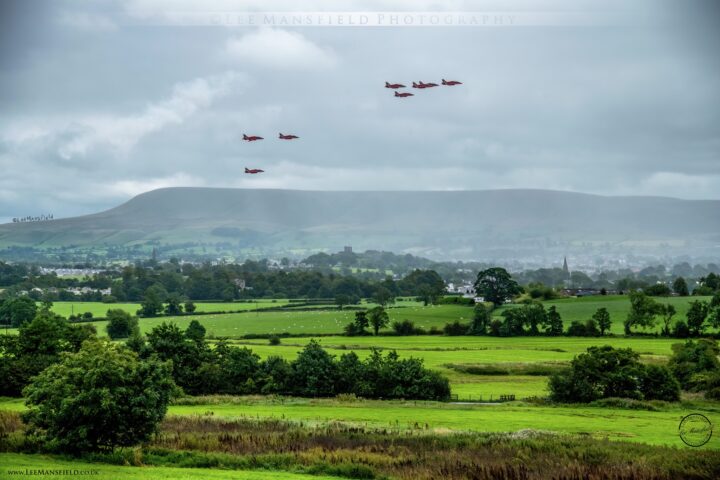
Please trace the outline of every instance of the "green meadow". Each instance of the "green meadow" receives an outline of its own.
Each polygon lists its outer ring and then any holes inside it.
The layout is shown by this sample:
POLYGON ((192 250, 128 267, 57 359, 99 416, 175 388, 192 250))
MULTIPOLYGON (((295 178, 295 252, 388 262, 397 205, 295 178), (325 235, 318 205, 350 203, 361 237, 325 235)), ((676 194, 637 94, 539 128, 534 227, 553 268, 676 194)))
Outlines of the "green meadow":
POLYGON ((284 480, 327 480, 339 478, 335 477, 291 473, 274 470, 270 471, 225 470, 219 469, 189 468, 181 468, 146 466, 139 467, 103 464, 64 459, 56 456, 35 454, 31 455, 10 453, 0 453, 0 478, 17 478, 25 476, 24 472, 38 470, 81 471, 75 475, 61 474, 45 474, 51 476, 58 476, 62 478, 90 478, 98 480, 134 479, 143 480, 284 480), (14 473, 19 471, 24 473, 14 473))
MULTIPOLYGON (((173 321, 184 329, 194 318, 202 323, 210 336, 231 338, 251 334, 340 334, 344 326, 353 320, 356 310, 339 310, 331 305, 318 305, 295 307, 287 300, 262 299, 257 301, 224 303, 212 302, 196 302, 197 311, 208 313, 204 315, 187 315, 176 317, 161 317, 140 319, 141 331, 146 332, 165 321, 173 321), (271 307, 282 307, 282 310, 268 311, 254 311, 271 307), (230 311, 239 313, 212 313, 230 311)), ((623 335, 623 322, 629 310, 629 302, 626 296, 597 296, 591 297, 563 299, 544 302, 546 307, 556 306, 562 316, 566 329, 572 321, 587 321, 598 308, 605 307, 610 312, 612 323, 611 333, 623 335)), ((456 305, 437 305, 423 306, 420 302, 404 299, 387 309, 391 323, 395 321, 410 320, 417 326, 428 330, 433 327, 440 329, 447 323, 457 321, 469 323, 474 313, 471 307, 456 305)), ((54 311, 64 316, 91 311, 95 317, 103 318, 109 308, 121 308, 134 314, 139 308, 138 304, 127 303, 107 304, 99 302, 56 302, 53 306, 54 311)), ((709 297, 670 297, 655 299, 659 302, 673 304, 678 312, 673 321, 685 318, 689 303, 695 300, 709 300, 709 297)), ((494 317, 500 317, 504 309, 516 308, 515 304, 501 307, 493 312, 494 317)), ((104 321, 93 322, 101 335, 104 331, 104 321)), ((376 304, 364 302, 362 307, 371 308, 376 304)), ((659 332, 660 324, 647 333, 659 332)), ((548 338, 540 340, 546 343, 556 341, 548 338)), ((382 331, 392 331, 389 326, 382 331)))
MULTIPOLYGON (((104 318, 108 309, 122 309, 134 315, 141 306, 137 303, 114 303, 92 302, 69 302, 59 301, 53 303, 52 311, 58 314, 66 317, 72 314, 81 314, 87 312, 92 313, 94 317, 104 318)), ((254 310, 257 308, 263 308, 284 306, 289 304, 288 300, 284 299, 275 300, 263 299, 247 302, 195 302, 196 312, 216 312, 239 311, 254 310)))
MULTIPOLYGON (((171 406, 168 413, 177 416, 211 416, 218 419, 270 419, 295 421, 310 425, 322 425, 335 422, 340 422, 358 426, 404 430, 427 430, 435 432, 513 432, 526 429, 587 436, 600 439, 619 440, 680 447, 684 446, 678 435, 678 424, 683 417, 691 413, 704 413, 716 426, 720 419, 720 408, 717 403, 705 402, 670 404, 657 403, 652 410, 590 406, 546 406, 515 402, 495 404, 463 404, 416 401, 404 401, 313 399, 270 397, 244 397, 211 396, 190 398, 171 406)), ((22 399, 0 399, 0 410, 23 411, 22 399)), ((720 449, 720 437, 714 436, 704 448, 720 449)))

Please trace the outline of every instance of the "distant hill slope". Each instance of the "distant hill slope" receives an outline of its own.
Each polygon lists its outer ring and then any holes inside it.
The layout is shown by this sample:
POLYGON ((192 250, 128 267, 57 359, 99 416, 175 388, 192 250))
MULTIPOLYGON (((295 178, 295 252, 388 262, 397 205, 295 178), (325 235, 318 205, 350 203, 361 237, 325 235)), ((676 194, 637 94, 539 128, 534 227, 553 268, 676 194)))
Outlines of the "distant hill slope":
POLYGON ((483 252, 510 252, 514 249, 539 249, 578 243, 619 245, 680 246, 717 245, 720 241, 720 200, 693 201, 659 197, 611 197, 565 192, 535 190, 348 192, 257 189, 167 188, 144 193, 115 208, 95 214, 46 222, 0 225, 0 246, 19 245, 38 247, 129 245, 154 241, 167 245, 194 242, 212 243, 229 242, 235 250, 251 249, 267 253, 328 249, 335 250, 344 245, 353 245, 357 250, 376 249, 422 253, 436 257, 471 258, 483 252))

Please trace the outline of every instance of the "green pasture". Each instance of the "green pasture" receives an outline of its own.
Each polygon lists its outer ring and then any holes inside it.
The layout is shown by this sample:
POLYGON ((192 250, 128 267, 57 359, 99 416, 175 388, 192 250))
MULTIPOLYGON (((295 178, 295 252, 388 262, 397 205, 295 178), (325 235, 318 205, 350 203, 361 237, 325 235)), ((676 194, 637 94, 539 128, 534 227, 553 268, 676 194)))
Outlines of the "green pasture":
MULTIPOLYGON (((610 315, 612 322, 611 332, 617 334, 624 334, 623 323, 627 316, 630 306, 628 296, 622 295, 612 296, 593 296, 577 298, 568 298, 543 302, 546 308, 555 305, 562 318, 567 329, 571 321, 588 321, 597 309, 603 307, 607 309, 610 315)), ((678 312, 673 318, 673 323, 680 319, 685 320, 690 302, 697 300, 709 301, 712 297, 652 297, 656 301, 663 304, 672 304, 678 312)), ((645 330, 649 333, 660 332, 661 328, 659 317, 656 328, 645 330)), ((499 309, 498 314, 503 310, 499 309)))
MULTIPOLYGON (((141 331, 146 332, 164 321, 173 321, 183 329, 195 318, 206 327, 208 335, 235 338, 249 334, 291 333, 296 334, 340 334, 344 326, 355 318, 355 310, 321 310, 331 305, 317 305, 295 308, 286 300, 273 300, 263 299, 259 301, 224 303, 200 302, 196 304, 198 312, 209 312, 237 311, 241 313, 194 315, 140 319, 141 331), (283 306, 288 310, 254 312, 257 308, 278 307, 283 306)), ((561 313, 566 329, 573 320, 586 321, 600 307, 608 308, 612 322, 611 333, 623 335, 623 322, 629 310, 629 302, 627 296, 596 296, 591 297, 563 299, 544 302, 547 307, 554 305, 561 313)), ((390 322, 408 320, 427 330, 433 327, 440 329, 449 322, 459 321, 468 324, 474 315, 471 307, 456 305, 423 306, 420 302, 406 299, 388 308, 390 322)), ((53 306, 54 311, 64 316, 90 311, 97 317, 104 317, 108 308, 121 308, 134 314, 139 308, 138 304, 127 303, 107 304, 99 302, 56 302, 53 306)), ((694 300, 709 300, 709 297, 670 297, 655 299, 660 302, 673 304, 679 313, 672 320, 684 319, 690 302, 694 300)), ((517 308, 514 304, 496 309, 493 316, 499 317, 504 309, 517 308)), ((104 323, 95 322, 100 333, 104 333, 104 323)), ((552 344, 557 339, 538 339, 545 344, 552 344)), ((364 302, 362 307, 371 308, 376 304, 364 302)), ((661 328, 659 324, 650 332, 657 332, 661 328)), ((463 341, 453 338, 452 343, 463 341)), ((508 339, 496 339, 504 343, 508 339)), ((392 330, 389 325, 384 331, 392 330)), ((418 337, 410 337, 412 342, 418 337)))
POLYGON ((212 469, 160 467, 145 466, 139 467, 91 463, 75 460, 66 460, 59 457, 36 454, 32 455, 7 453, 0 453, 0 478, 22 478, 26 470, 81 470, 77 475, 55 474, 35 475, 39 477, 46 476, 65 478, 90 478, 98 480, 134 479, 143 480, 276 480, 327 480, 339 477, 334 477, 300 474, 278 471, 247 471, 212 469), (13 471, 19 471, 24 472, 19 474, 13 471))
MULTIPOLYGON (((114 303, 92 302, 53 302, 52 311, 62 316, 66 317, 72 314, 81 314, 87 312, 91 312, 94 317, 105 317, 106 313, 108 309, 122 309, 134 315, 141 306, 137 303, 114 303)), ((250 302, 199 302, 195 303, 197 312, 216 312, 239 311, 254 310, 258 308, 278 307, 290 304, 287 299, 273 300, 265 299, 261 299, 250 302)))
MULTIPOLYGON (((163 322, 174 322, 181 328, 186 328, 192 320, 197 320, 205 326, 208 336, 236 338, 248 334, 270 334, 274 333, 311 334, 342 333, 344 326, 355 318, 355 310, 289 310, 255 312, 252 306, 246 313, 191 315, 175 317, 140 318, 140 331, 146 333, 163 322)), ((404 319, 413 320, 417 325, 428 329, 432 326, 442 328, 447 322, 462 318, 468 321, 473 309, 463 306, 445 305, 443 306, 400 306, 387 309, 392 321, 404 319)), ((100 335, 105 333, 105 321, 91 322, 96 326, 100 335)), ((248 304, 234 303, 233 305, 254 305, 248 304)))

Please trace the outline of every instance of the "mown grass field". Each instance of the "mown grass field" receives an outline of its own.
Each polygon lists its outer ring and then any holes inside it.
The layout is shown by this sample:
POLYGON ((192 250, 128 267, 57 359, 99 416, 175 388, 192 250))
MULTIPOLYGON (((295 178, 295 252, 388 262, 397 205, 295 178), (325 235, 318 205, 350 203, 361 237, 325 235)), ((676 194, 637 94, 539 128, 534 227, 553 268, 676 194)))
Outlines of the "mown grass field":
POLYGON ((69 460, 54 456, 35 454, 0 453, 0 479, 49 476, 63 478, 90 478, 98 480, 134 479, 149 480, 265 480, 331 480, 339 477, 320 476, 277 471, 250 471, 195 468, 180 468, 145 466, 140 467, 113 465, 98 463, 91 463, 75 460, 69 460), (90 473, 81 473, 69 475, 27 475, 12 473, 18 471, 25 472, 25 470, 79 470, 90 473))

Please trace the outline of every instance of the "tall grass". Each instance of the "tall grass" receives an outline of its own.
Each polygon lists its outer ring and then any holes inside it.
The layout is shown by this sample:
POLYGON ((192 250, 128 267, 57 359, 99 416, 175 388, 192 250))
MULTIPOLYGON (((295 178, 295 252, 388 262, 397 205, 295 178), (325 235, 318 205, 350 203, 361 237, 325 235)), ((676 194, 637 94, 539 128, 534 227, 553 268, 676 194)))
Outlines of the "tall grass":
MULTIPOLYGON (((506 434, 440 432, 420 425, 414 430, 352 426, 333 422, 316 425, 279 419, 243 419, 223 420, 208 416, 172 416, 166 418, 155 438, 142 448, 120 450, 111 454, 87 455, 84 460, 117 464, 171 466, 193 468, 254 469, 294 471, 360 479, 388 478, 420 480, 440 479, 511 480, 540 479, 589 480, 720 479, 720 456, 717 451, 672 448, 560 435, 530 430, 506 434)), ((19 435, 21 427, 17 413, 4 413, 0 421, 7 436, 19 435)), ((31 445, 4 442, 4 450, 31 451, 31 445)))

